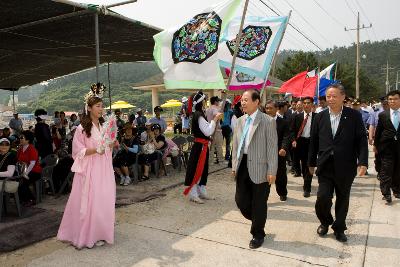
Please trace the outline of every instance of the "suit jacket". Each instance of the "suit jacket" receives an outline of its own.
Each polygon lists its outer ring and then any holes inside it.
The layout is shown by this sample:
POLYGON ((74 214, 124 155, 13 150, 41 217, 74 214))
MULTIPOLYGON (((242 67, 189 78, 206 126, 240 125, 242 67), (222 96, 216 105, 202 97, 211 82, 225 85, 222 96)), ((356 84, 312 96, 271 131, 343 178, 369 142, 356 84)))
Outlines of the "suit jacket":
POLYGON ((289 153, 289 151, 291 143, 291 137, 290 133, 289 124, 286 120, 280 117, 277 117, 276 122, 277 131, 278 139, 278 150, 283 149, 288 153, 289 153))
MULTIPOLYGON (((299 131, 304 120, 304 112, 297 114, 293 117, 291 128, 292 132, 292 136, 293 140, 295 140, 299 131)), ((316 113, 312 112, 311 115, 311 128, 312 130, 313 123, 316 113)))
POLYGON ((400 128, 399 126, 396 132, 396 129, 395 129, 391 120, 390 114, 390 110, 389 110, 382 112, 379 114, 379 118, 375 133, 374 144, 378 151, 379 152, 380 152, 384 151, 387 147, 391 146, 393 141, 395 141, 395 138, 400 141, 400 128))
POLYGON ((333 138, 329 110, 328 109, 316 114, 311 132, 308 164, 312 167, 317 167, 317 175, 321 174, 325 163, 333 153, 335 173, 336 178, 344 179, 352 181, 356 175, 357 171, 357 165, 368 166, 368 148, 367 137, 361 115, 358 111, 352 109, 344 106, 341 117, 335 136, 333 138))
MULTIPOLYGON (((250 178, 254 184, 259 184, 267 182, 267 175, 276 175, 278 164, 278 142, 275 119, 259 111, 258 112, 254 121, 252 130, 248 132, 250 140, 247 157, 247 166, 250 178)), ((246 115, 240 117, 237 122, 234 132, 233 140, 232 161, 232 170, 237 173, 243 156, 245 143, 241 148, 240 155, 237 159, 237 152, 245 123, 248 116, 246 115)))

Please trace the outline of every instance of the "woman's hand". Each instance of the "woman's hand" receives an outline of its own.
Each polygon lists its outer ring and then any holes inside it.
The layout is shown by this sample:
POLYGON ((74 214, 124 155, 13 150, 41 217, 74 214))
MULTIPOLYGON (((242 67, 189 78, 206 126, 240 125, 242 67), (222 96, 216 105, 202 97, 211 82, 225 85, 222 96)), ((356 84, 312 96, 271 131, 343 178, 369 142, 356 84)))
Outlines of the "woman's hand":
POLYGON ((222 119, 223 115, 223 113, 217 113, 214 118, 214 121, 217 122, 222 119))

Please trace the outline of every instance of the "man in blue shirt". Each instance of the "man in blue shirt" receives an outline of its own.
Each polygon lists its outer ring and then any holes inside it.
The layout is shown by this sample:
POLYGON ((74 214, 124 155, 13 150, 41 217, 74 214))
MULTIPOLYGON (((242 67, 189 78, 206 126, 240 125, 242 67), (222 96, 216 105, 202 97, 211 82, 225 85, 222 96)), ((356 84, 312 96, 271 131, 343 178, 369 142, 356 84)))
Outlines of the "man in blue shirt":
POLYGON ((167 128, 167 124, 165 120, 161 117, 161 112, 163 112, 163 110, 160 106, 156 106, 154 109, 155 116, 148 121, 153 125, 155 124, 159 124, 161 127, 161 133, 164 133, 167 128))

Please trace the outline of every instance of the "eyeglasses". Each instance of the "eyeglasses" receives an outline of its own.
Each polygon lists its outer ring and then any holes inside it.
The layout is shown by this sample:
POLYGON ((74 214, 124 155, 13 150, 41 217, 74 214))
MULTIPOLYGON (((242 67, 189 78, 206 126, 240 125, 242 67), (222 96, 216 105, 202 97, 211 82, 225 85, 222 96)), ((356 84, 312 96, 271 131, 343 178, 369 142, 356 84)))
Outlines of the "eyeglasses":
POLYGON ((21 141, 21 139, 25 139, 25 137, 21 136, 20 139, 21 141))

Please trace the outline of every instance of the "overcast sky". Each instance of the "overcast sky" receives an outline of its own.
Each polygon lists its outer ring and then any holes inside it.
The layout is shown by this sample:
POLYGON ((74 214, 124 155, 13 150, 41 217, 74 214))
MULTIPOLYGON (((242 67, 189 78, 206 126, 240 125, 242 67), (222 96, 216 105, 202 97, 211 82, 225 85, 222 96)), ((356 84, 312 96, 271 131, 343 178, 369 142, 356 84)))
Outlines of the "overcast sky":
MULTIPOLYGON (((360 36, 361 41, 374 41, 386 39, 400 38, 400 0, 261 0, 281 14, 288 14, 289 10, 293 10, 290 22, 323 49, 330 48, 334 46, 347 46, 356 41, 356 31, 345 32, 343 27, 356 28, 356 13, 360 11, 360 22, 366 26, 372 24, 373 28, 362 30, 360 36)), ((115 11, 125 16, 162 28, 167 28, 185 23, 191 17, 201 12, 205 8, 223 0, 139 0, 136 3, 114 8, 115 11)), ((289 26, 282 43, 281 49, 314 50, 318 49, 292 28, 289 26)), ((259 0, 250 0, 248 15, 269 16, 275 15, 259 0)), ((105 4, 122 2, 124 0, 73 0, 77 2, 99 4, 105 4)))

